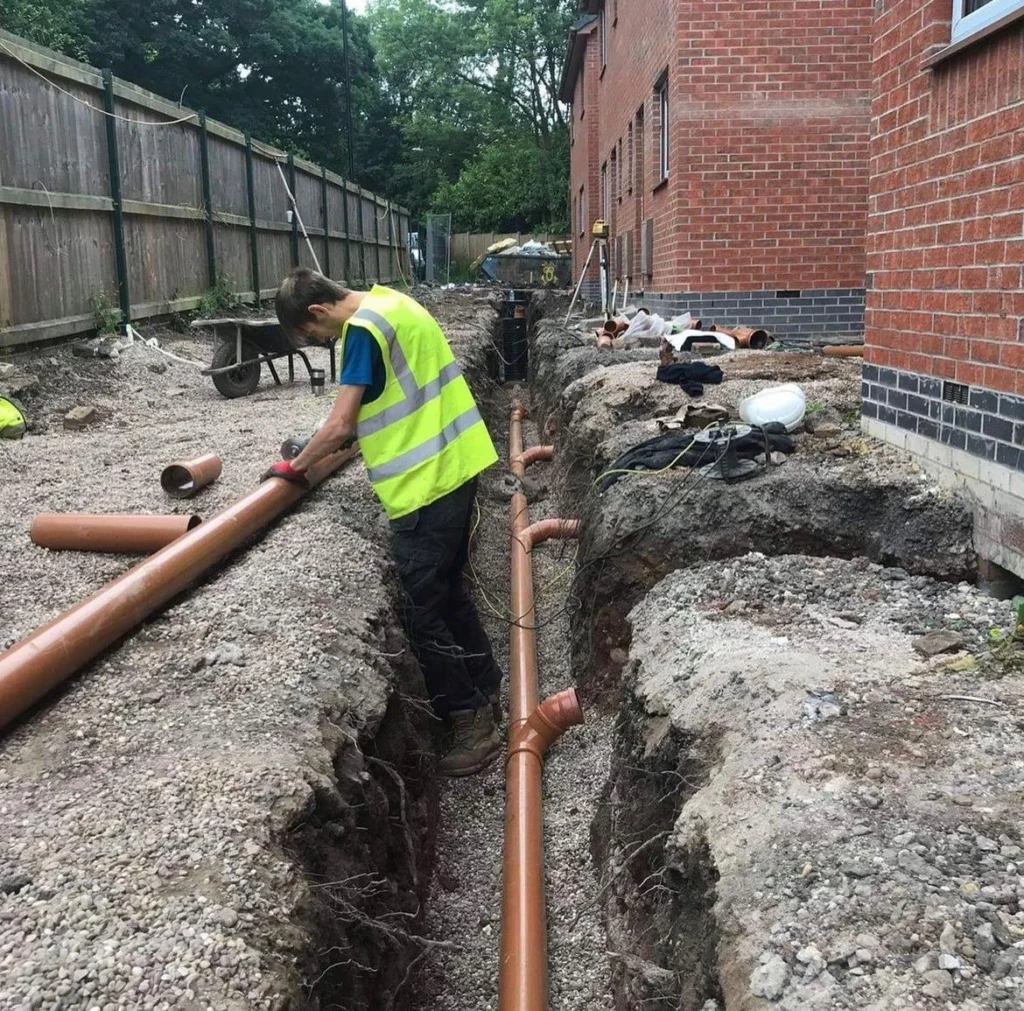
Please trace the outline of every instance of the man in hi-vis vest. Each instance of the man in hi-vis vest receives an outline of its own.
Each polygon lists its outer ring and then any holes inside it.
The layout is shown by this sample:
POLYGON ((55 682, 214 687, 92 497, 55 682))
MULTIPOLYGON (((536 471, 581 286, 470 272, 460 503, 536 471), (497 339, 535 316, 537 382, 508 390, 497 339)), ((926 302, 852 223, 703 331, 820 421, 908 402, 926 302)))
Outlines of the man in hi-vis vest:
POLYGON ((306 469, 357 437, 370 480, 390 520, 393 553, 405 593, 404 622, 436 711, 453 722, 455 743, 440 763, 441 772, 454 776, 474 774, 494 759, 502 748, 495 723, 500 719, 500 673, 475 608, 463 584, 462 571, 467 562, 477 476, 497 461, 497 454, 468 385, 437 322, 419 303, 399 292, 376 284, 369 292, 352 292, 314 271, 300 267, 283 280, 276 297, 276 313, 285 333, 325 342, 341 336, 341 383, 329 417, 294 461, 277 461, 266 475, 303 483, 306 469))

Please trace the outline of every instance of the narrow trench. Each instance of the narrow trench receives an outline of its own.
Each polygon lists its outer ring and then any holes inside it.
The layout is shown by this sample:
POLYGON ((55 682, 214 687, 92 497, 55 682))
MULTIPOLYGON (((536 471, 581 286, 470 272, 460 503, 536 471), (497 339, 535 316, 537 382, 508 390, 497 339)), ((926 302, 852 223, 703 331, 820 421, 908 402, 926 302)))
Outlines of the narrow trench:
MULTIPOLYGON (((313 888, 307 919, 315 942, 308 965, 296 967, 306 982, 304 1010, 497 1011, 504 814, 504 765, 500 760, 483 773, 460 780, 437 779, 427 756, 439 745, 439 732, 424 704, 415 665, 401 658, 390 661, 399 688, 381 725, 371 733, 346 725, 342 712, 324 728, 325 744, 334 756, 335 782, 322 784, 309 811, 292 830, 286 844, 302 860, 313 888)), ((676 865, 666 866, 664 842, 686 800, 699 788, 713 757, 713 744, 686 741, 652 751, 617 691, 593 691, 595 672, 574 670, 571 619, 581 608, 573 598, 578 546, 572 541, 549 541, 533 552, 540 697, 583 681, 587 723, 565 734, 547 757, 544 778, 545 865, 548 908, 549 993, 551 1011, 652 1011, 717 1009, 721 991, 715 972, 718 932, 712 913, 717 875, 705 845, 677 851, 676 865)), ((509 489, 498 468, 479 490, 469 579, 499 664, 507 673, 509 636, 509 489)), ((493 381, 487 395, 478 396, 500 455, 507 462, 509 413, 514 397, 528 404, 526 338, 538 321, 534 307, 516 293, 499 316, 489 360, 493 381)), ((557 462, 537 464, 526 473, 531 521, 558 515, 564 489, 557 462)), ((526 446, 544 442, 530 417, 523 432, 526 446)))

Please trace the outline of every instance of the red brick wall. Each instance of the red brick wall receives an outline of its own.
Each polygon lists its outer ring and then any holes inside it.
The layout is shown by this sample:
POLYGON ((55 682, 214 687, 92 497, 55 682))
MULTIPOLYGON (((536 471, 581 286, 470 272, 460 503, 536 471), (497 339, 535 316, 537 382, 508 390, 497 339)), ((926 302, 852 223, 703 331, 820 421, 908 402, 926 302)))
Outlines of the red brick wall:
MULTIPOLYGON (((599 197, 599 180, 598 135, 600 118, 599 101, 599 87, 600 61, 599 38, 595 30, 587 38, 583 72, 576 82, 572 111, 573 119, 573 140, 570 153, 571 167, 570 206, 572 217, 570 232, 573 237, 573 280, 577 280, 589 250, 591 241, 590 229, 593 221, 598 217, 599 197), (584 186, 587 212, 584 235, 580 235, 578 203, 580 186, 584 186), (586 94, 581 94, 581 88, 585 88, 586 94)), ((599 273, 596 255, 588 273, 588 279, 597 280, 599 273)))
POLYGON ((919 66, 930 47, 949 42, 951 0, 889 0, 876 22, 868 266, 872 278, 866 320, 867 361, 1003 391, 1024 393, 1024 296, 1021 290, 1024 237, 1024 28, 1017 26, 970 46, 931 70, 919 66))
MULTIPOLYGON (((872 0, 831 3, 809 0, 607 0, 608 63, 598 83, 600 129, 592 167, 599 168, 621 136, 625 155, 627 129, 639 106, 644 105, 643 178, 612 201, 617 229, 635 228, 635 257, 639 258, 639 221, 654 219, 655 270, 646 287, 653 291, 734 291, 787 288, 860 288, 864 285, 872 0), (658 187, 658 129, 654 85, 664 70, 668 70, 671 128, 670 180, 658 187)), ((597 30, 587 45, 593 55, 600 52, 597 30)), ((574 193, 581 167, 573 153, 574 193)))

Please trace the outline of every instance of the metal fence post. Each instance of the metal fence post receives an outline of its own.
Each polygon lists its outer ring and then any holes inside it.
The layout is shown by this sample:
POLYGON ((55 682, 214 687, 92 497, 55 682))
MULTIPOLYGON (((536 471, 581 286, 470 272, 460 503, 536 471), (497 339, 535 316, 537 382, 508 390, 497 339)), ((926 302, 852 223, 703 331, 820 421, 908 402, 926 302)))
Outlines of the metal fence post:
POLYGON ((123 326, 131 322, 131 313, 124 233, 123 208, 117 139, 117 123, 115 112, 112 71, 108 67, 101 72, 104 88, 104 103, 108 157, 111 196, 113 204, 113 235, 115 251, 115 266, 119 305, 123 326))
POLYGON ((326 276, 331 277, 330 243, 329 228, 328 187, 327 172, 326 168, 322 166, 321 173, 322 226, 324 233, 324 272, 326 276))
POLYGON ((214 288, 217 283, 217 275, 215 253, 213 212, 208 145, 208 133, 205 111, 199 111, 199 130, 201 181, 205 215, 205 232, 209 287, 214 288))
POLYGON ((360 259, 361 281, 364 288, 366 285, 366 258, 365 253, 366 237, 364 233, 363 196, 362 188, 357 186, 359 213, 359 247, 360 259))
POLYGON ((352 254, 351 237, 349 229, 349 220, 348 183, 346 179, 342 179, 343 205, 343 226, 345 234, 345 247, 346 251, 344 279, 347 285, 351 286, 353 281, 352 270, 352 254))
POLYGON ((293 267, 298 267, 299 261, 298 225, 297 203, 296 172, 293 153, 289 153, 287 161, 288 167, 288 182, 295 202, 291 208, 291 259, 293 267))
POLYGON ((373 204, 373 219, 374 245, 376 268, 376 282, 381 284, 381 264, 379 234, 379 216, 377 213, 379 207, 377 195, 374 195, 373 204))
POLYGON ((254 295, 254 301, 257 307, 260 303, 260 287, 257 220, 256 215, 252 140, 250 134, 245 133, 245 153, 247 196, 249 220, 250 255, 251 265, 251 278, 254 295))

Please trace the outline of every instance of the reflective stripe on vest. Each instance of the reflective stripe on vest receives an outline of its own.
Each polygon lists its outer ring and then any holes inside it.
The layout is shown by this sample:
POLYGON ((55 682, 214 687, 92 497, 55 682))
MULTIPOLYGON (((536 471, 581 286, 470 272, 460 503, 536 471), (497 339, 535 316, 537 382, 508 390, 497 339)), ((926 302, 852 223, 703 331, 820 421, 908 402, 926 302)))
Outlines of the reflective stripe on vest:
POLYGON ((483 420, 478 408, 475 406, 458 416, 436 435, 383 464, 368 469, 369 479, 374 483, 398 476, 410 470, 441 452, 462 433, 483 420))
POLYGON ((364 437, 382 430, 394 422, 407 418, 429 401, 439 396, 443 388, 462 374, 457 362, 452 361, 442 369, 439 375, 421 387, 412 373, 392 326, 383 316, 371 309, 359 309, 351 318, 351 323, 358 324, 361 320, 375 325, 388 342, 392 370, 405 396, 405 400, 384 409, 377 414, 358 421, 358 435, 364 437))

